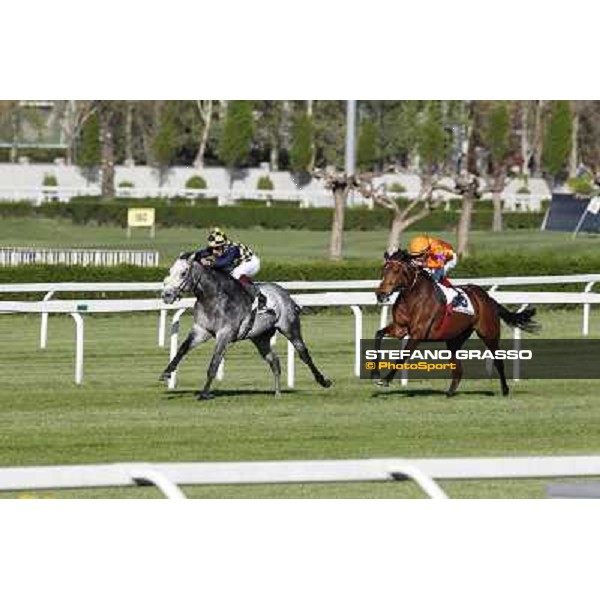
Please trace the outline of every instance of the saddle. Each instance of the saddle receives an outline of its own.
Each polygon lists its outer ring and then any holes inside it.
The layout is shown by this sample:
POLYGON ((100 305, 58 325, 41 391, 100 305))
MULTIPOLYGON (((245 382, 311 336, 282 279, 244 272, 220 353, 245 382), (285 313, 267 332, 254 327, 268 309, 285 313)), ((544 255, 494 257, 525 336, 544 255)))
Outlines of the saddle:
POLYGON ((452 312, 457 312, 469 315, 474 315, 474 308, 468 295, 463 289, 445 285, 440 282, 434 282, 435 286, 434 286, 438 300, 445 306, 448 314, 452 312))

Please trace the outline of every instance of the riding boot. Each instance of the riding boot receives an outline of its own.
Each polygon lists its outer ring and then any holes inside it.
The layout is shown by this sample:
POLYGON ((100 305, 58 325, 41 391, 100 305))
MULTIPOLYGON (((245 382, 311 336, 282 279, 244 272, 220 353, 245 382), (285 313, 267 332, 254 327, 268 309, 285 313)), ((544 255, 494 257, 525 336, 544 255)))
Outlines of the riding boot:
POLYGON ((251 296, 252 300, 257 302, 257 306, 258 312, 265 312, 267 309, 266 304, 267 300, 265 295, 261 292, 257 285, 246 275, 241 275, 239 279, 240 282, 244 288, 249 294, 251 296))

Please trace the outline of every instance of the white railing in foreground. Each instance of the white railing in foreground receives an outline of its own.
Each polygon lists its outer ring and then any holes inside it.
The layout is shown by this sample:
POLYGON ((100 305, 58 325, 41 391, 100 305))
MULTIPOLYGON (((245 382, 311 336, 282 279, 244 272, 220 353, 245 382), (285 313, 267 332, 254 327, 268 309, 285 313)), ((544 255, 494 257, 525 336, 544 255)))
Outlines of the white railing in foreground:
MULTIPOLYGON (((43 302, 18 302, 6 301, 0 302, 0 313, 21 312, 19 313, 68 314, 72 316, 76 325, 75 383, 82 384, 83 378, 84 314, 147 311, 160 311, 161 317, 160 326, 164 330, 167 310, 174 310, 171 329, 170 358, 174 357, 177 350, 180 319, 184 312, 195 304, 195 298, 187 298, 171 305, 166 305, 158 299, 110 300, 55 300, 43 302)), ((371 292, 328 292, 313 294, 296 294, 292 296, 301 306, 324 307, 347 307, 352 310, 355 320, 355 332, 354 373, 358 376, 360 372, 360 341, 363 336, 363 306, 377 306, 375 295, 371 292)), ((502 304, 520 304, 522 309, 531 304, 559 305, 564 304, 581 304, 588 306, 600 303, 600 294, 588 292, 512 292, 490 291, 490 295, 502 304)), ((294 387, 295 371, 293 346, 288 341, 287 373, 288 387, 294 387)), ((513 380, 519 380, 519 361, 513 361, 513 380)), ((520 342, 521 334, 520 329, 514 329, 513 335, 516 347, 520 342)), ((176 382, 176 373, 172 373, 168 387, 173 388, 176 382)), ((223 377, 222 362, 218 379, 223 377)), ((406 385, 406 378, 401 382, 406 385)), ((159 329, 159 340, 162 333, 159 329)))
POLYGON ((600 456, 531 456, 533 457, 449 458, 409 459, 399 458, 347 460, 187 463, 127 463, 86 465, 0 468, 0 490, 4 491, 132 486, 137 485, 155 485, 167 498, 180 499, 186 498, 178 486, 187 485, 281 484, 352 482, 389 482, 411 479, 432 499, 448 499, 435 480, 496 479, 572 477, 600 476, 600 456))
MULTIPOLYGON (((62 283, 34 283, 0 284, 0 293, 45 293, 43 300, 49 300, 60 292, 159 292, 162 288, 162 282, 126 282, 122 283, 74 282, 64 282, 62 283)), ((600 274, 512 277, 496 277, 453 280, 457 286, 470 283, 486 287, 493 291, 506 286, 550 285, 584 283, 584 292, 590 292, 595 284, 600 281, 600 274)), ((359 290, 363 289, 374 290, 379 284, 379 280, 343 280, 341 281, 295 281, 278 283, 289 290, 317 291, 332 290, 359 290)), ((166 326, 166 311, 160 311, 158 333, 158 346, 165 346, 166 326)), ((48 313, 42 311, 40 334, 40 346, 43 350, 47 345, 48 313)), ((583 303, 582 335, 589 336, 590 303, 583 303)), ((388 318, 388 307, 384 306, 381 311, 380 326, 385 326, 388 318)))

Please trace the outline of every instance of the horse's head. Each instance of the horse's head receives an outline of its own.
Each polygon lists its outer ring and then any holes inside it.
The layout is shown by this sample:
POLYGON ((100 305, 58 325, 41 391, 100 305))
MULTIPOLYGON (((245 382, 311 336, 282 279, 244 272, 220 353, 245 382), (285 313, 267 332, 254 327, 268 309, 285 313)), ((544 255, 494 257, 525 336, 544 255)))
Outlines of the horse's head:
POLYGON ((385 302, 394 292, 399 291, 401 292, 411 287, 415 282, 417 274, 417 268, 413 263, 409 254, 402 250, 399 250, 390 255, 387 251, 384 255, 385 262, 383 267, 382 280, 379 286, 375 291, 378 302, 385 302))
POLYGON ((190 291, 192 284, 191 272, 194 260, 194 253, 184 253, 177 258, 169 269, 169 273, 163 282, 163 287, 161 295, 163 301, 167 304, 171 304, 180 299, 183 293, 190 291))

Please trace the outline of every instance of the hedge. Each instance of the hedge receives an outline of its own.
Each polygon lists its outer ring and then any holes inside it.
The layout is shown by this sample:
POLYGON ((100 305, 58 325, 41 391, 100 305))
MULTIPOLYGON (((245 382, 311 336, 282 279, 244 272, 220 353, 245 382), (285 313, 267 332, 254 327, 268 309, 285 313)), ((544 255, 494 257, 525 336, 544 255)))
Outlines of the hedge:
MULTIPOLYGON (((458 277, 547 275, 600 273, 600 253, 587 253, 564 255, 541 253, 530 255, 525 261, 522 254, 484 255, 460 260, 452 275, 458 277)), ((162 281, 168 269, 162 267, 147 268, 125 265, 110 268, 52 265, 26 265, 28 266, 0 268, 0 283, 39 282, 89 282, 162 281)), ((378 260, 350 261, 338 263, 320 261, 301 263, 280 263, 265 261, 260 273, 260 279, 275 281, 298 280, 334 280, 377 279, 381 271, 382 261, 378 260)))
MULTIPOLYGON (((155 207, 158 227, 189 227, 204 228, 217 224, 225 227, 238 228, 259 227, 267 229, 303 229, 317 231, 327 231, 331 228, 332 208, 312 208, 300 209, 290 206, 234 206, 218 207, 210 204, 211 200, 204 200, 205 206, 188 206, 189 199, 176 200, 167 206, 164 200, 156 199, 143 200, 124 199, 117 201, 96 202, 76 200, 69 203, 50 202, 37 206, 24 202, 12 203, 0 203, 0 217, 29 217, 66 218, 77 224, 102 224, 125 225, 128 205, 155 207)), ((346 211, 345 230, 389 230, 391 213, 383 209, 350 208, 346 211)), ((431 231, 450 231, 456 227, 460 212, 439 210, 411 226, 408 230, 431 231)), ((504 223, 505 229, 540 229, 543 213, 505 213, 504 223)), ((492 210, 486 207, 475 211, 472 218, 472 230, 491 230, 492 210)))

